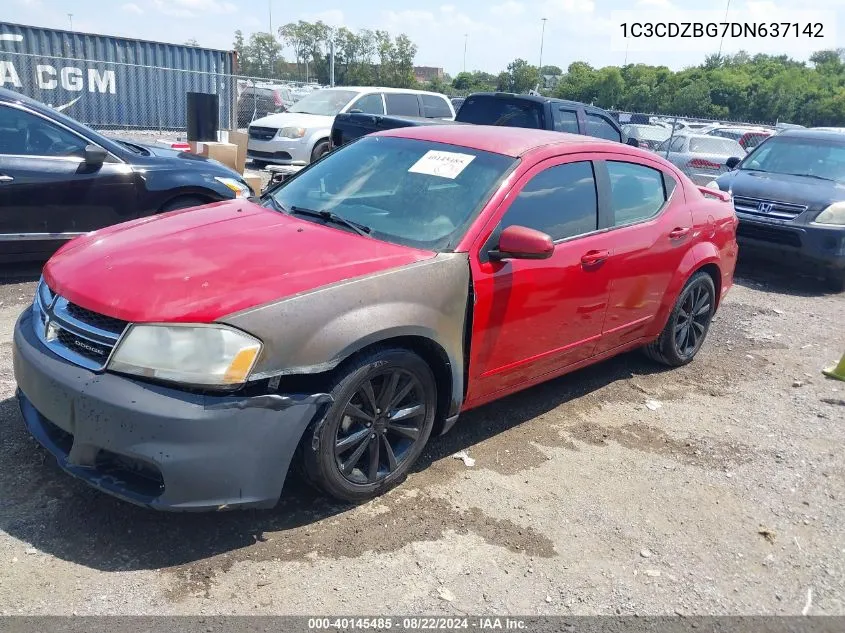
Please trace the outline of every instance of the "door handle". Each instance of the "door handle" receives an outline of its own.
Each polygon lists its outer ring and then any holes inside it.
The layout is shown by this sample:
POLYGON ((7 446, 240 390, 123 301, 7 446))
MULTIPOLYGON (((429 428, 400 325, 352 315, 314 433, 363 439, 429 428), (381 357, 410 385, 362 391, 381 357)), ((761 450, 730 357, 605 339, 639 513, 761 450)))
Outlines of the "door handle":
POLYGON ((690 228, 686 227, 680 228, 681 227, 671 230, 668 235, 671 240, 677 240, 685 238, 690 232, 690 228))
POLYGON ((0 183, 10 182, 14 180, 14 178, 10 176, 4 174, 0 174, 0 183))
POLYGON ((606 250, 591 250, 584 254, 581 259, 582 266, 595 266, 604 262, 609 256, 610 252, 606 250))

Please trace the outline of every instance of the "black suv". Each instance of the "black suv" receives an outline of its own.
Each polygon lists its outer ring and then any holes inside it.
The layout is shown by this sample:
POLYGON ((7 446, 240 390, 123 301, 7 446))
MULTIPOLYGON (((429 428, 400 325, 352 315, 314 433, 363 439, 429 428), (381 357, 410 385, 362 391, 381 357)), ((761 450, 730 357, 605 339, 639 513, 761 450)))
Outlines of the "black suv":
POLYGON ((743 251, 752 251, 776 257, 778 261, 789 260, 789 267, 802 263, 823 274, 833 290, 845 290, 845 130, 790 129, 768 138, 742 159, 733 170, 722 175, 710 185, 732 193, 739 222, 737 238, 743 251))
POLYGON ((239 173, 215 161, 167 148, 111 139, 34 100, 7 89, 0 88, 0 262, 46 258, 67 240, 92 230, 160 212, 195 206, 222 200, 254 195, 239 173))

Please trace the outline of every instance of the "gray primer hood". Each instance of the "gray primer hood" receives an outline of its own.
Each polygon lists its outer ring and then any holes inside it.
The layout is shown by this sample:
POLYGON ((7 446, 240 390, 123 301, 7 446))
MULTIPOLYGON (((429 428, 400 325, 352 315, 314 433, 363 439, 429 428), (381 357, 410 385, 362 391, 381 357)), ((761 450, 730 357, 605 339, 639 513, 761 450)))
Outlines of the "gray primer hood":
POLYGON ((452 379, 452 403, 450 414, 457 414, 463 397, 464 341, 470 283, 469 256, 465 253, 446 253, 418 263, 340 282, 227 316, 219 321, 252 333, 263 341, 264 349, 251 378, 260 379, 276 376, 320 373, 332 369, 349 356, 369 345, 394 337, 411 336, 423 337, 437 344, 448 358, 452 379))

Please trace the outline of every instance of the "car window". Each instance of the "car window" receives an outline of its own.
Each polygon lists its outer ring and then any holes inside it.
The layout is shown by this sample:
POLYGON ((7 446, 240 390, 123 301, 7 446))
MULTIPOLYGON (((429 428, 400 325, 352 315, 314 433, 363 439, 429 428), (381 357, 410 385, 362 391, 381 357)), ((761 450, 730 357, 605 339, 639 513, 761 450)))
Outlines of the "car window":
POLYGON ((685 137, 679 136, 671 141, 670 147, 670 151, 677 152, 683 151, 684 146, 685 142, 685 137))
POLYGON ((516 225, 523 226, 541 231, 551 236, 553 240, 559 240, 595 231, 598 225, 597 197, 592 162, 583 161, 550 167, 533 177, 514 200, 502 221, 500 228, 516 225))
POLYGON ((648 219, 656 215, 663 206, 666 200, 666 196, 662 172, 642 165, 618 161, 606 161, 611 187, 611 207, 614 217, 614 225, 619 226, 641 221, 648 219))
POLYGON ((451 110, 445 98, 434 95, 423 94, 421 95, 424 109, 424 116, 428 118, 451 118, 453 115, 451 110))
POLYGON ((598 115, 587 113, 586 117, 587 121, 587 134, 591 136, 621 142, 621 135, 611 123, 605 118, 598 115))
POLYGON ((82 157, 87 143, 84 139, 39 117, 16 108, 0 105, 0 154, 15 155, 62 157, 76 156, 82 157))
POLYGON ((408 116, 413 116, 418 117, 421 115, 419 105, 419 101, 416 94, 399 93, 386 93, 385 96, 387 111, 387 115, 408 116))
POLYGON ((375 93, 362 96, 352 104, 350 110, 359 110, 363 113, 370 114, 385 114, 384 107, 381 93, 375 93))
POLYGON ((546 129, 543 103, 531 100, 483 95, 468 97, 461 106, 459 121, 479 125, 493 125, 513 127, 546 129))
POLYGON ((711 137, 704 137, 700 138, 694 138, 690 139, 690 151, 696 153, 703 153, 742 157, 746 154, 744 150, 736 141, 727 138, 711 137))
POLYGON ((577 117, 577 113, 574 111, 561 108, 556 108, 554 111, 554 122, 556 131, 577 134, 579 133, 577 117))

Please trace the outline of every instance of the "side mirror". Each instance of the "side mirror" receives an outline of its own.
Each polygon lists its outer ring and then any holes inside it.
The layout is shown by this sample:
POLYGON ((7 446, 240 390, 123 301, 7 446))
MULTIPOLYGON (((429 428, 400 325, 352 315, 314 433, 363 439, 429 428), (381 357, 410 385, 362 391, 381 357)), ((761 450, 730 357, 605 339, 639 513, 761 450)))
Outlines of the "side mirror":
POLYGON ((729 169, 733 170, 740 163, 742 159, 737 157, 731 157, 726 161, 726 165, 729 169))
POLYGON ((88 144, 84 150, 84 162, 88 165, 94 167, 99 167, 104 163, 108 155, 105 149, 93 144, 88 144))
POLYGON ((634 147, 640 147, 640 143, 639 142, 636 138, 628 138, 626 142, 626 144, 634 147))
POLYGON ((546 259, 552 256, 555 248, 552 238, 547 234, 527 227, 514 225, 504 229, 500 235, 498 247, 488 253, 489 259, 499 261, 507 259, 546 259))

